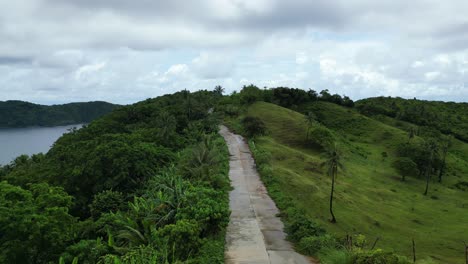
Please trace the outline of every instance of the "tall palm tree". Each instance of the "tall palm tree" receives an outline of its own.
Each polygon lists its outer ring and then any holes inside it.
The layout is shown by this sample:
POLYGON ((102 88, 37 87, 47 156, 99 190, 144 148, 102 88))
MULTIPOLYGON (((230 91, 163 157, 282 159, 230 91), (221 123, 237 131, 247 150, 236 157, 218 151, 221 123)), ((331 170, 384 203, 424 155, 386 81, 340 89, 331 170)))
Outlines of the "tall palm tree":
POLYGON ((448 153, 448 151, 452 145, 453 136, 451 135, 447 135, 449 136, 443 136, 441 147, 441 149, 442 163, 440 168, 439 173, 438 181, 440 182, 442 181, 442 177, 445 171, 446 167, 446 157, 448 153))
POLYGON ((313 126, 317 119, 317 116, 312 112, 310 111, 304 116, 307 126, 306 140, 308 140, 310 130, 312 126, 313 126))
POLYGON ((411 127, 408 133, 408 139, 407 143, 410 143, 411 139, 413 139, 415 137, 416 133, 415 129, 412 127, 411 127))
POLYGON ((338 149, 336 144, 334 144, 331 148, 324 153, 326 158, 326 160, 321 164, 322 166, 327 168, 327 175, 331 177, 332 181, 330 197, 329 208, 332 219, 330 220, 332 223, 336 223, 336 219, 334 214, 333 211, 333 199, 335 183, 336 178, 338 173, 338 169, 344 169, 344 167, 341 161, 342 156, 338 149))
POLYGON ((217 93, 219 95, 223 95, 223 94, 225 90, 222 86, 218 85, 216 87, 215 85, 214 92, 217 93))
POLYGON ((425 190, 424 195, 427 195, 429 186, 429 182, 431 177, 432 167, 434 159, 438 153, 438 147, 435 141, 430 141, 426 143, 426 148, 427 154, 428 156, 425 170, 426 182, 426 186, 425 190))
POLYGON ((172 133, 174 133, 176 128, 177 122, 174 116, 169 113, 170 112, 164 111, 159 114, 158 119, 159 136, 164 142, 168 142, 170 137, 172 133))

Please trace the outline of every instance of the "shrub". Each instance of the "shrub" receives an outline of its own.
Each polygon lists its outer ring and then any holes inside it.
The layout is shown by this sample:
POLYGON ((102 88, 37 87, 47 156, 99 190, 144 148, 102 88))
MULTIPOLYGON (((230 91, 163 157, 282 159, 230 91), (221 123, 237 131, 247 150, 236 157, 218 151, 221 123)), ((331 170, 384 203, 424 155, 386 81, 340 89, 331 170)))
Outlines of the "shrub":
POLYGON ((369 251, 362 251, 354 252, 353 261, 352 263, 359 264, 408 264, 410 263, 406 258, 402 257, 390 252, 385 252, 379 249, 375 250, 369 251))
POLYGON ((115 212, 121 210, 125 207, 125 202, 124 198, 123 193, 110 190, 106 190, 95 195, 93 200, 90 206, 90 210, 93 217, 99 217, 103 213, 111 212, 115 212))
POLYGON ((229 221, 229 214, 230 216, 229 206, 223 192, 214 190, 210 188, 198 187, 192 187, 187 192, 186 197, 188 206, 180 209, 176 217, 178 219, 189 219, 197 222, 199 226, 200 230, 203 235, 210 235, 215 234, 226 227, 229 221))
POLYGON ((312 221, 306 217, 306 215, 304 211, 291 208, 287 212, 287 218, 288 220, 286 224, 286 231, 288 234, 288 238, 295 242, 300 241, 304 237, 317 236, 325 234, 325 230, 312 221))
POLYGON ((398 172, 402 177, 403 182, 404 181, 406 176, 417 176, 419 173, 418 167, 417 165, 414 161, 407 157, 400 157, 395 160, 392 164, 392 165, 398 172))
POLYGON ((245 117, 242 121, 242 124, 245 132, 248 137, 253 137, 263 135, 266 133, 266 127, 264 123, 261 119, 260 119, 256 117, 247 116, 249 117, 245 117))
POLYGON ((219 238, 206 240, 200 249, 196 257, 190 259, 185 262, 187 264, 204 264, 208 263, 213 264, 224 264, 224 242, 225 244, 224 236, 217 237, 219 238))
POLYGON ((328 234, 321 236, 315 236, 303 237, 298 244, 298 250, 302 253, 306 254, 307 255, 316 255, 320 250, 325 249, 332 249, 336 248, 337 244, 337 242, 334 237, 328 234))
POLYGON ((67 247, 66 251, 61 255, 65 263, 72 263, 73 259, 77 256, 79 263, 86 264, 91 264, 95 262, 99 257, 107 254, 112 251, 111 248, 100 239, 95 240, 82 240, 77 243, 67 247))
POLYGON ((320 251, 319 255, 320 263, 325 264, 354 264, 353 260, 352 255, 351 253, 345 250, 331 249, 326 249, 321 251, 320 251))
POLYGON ((182 260, 195 253, 199 248, 201 244, 200 233, 200 227, 196 221, 192 220, 188 220, 185 219, 177 221, 175 224, 166 225, 159 230, 157 236, 162 239, 167 239, 168 244, 169 248, 175 248, 175 251, 171 253, 175 256, 174 257, 173 261, 176 259, 182 260))
POLYGON ((323 148, 327 148, 334 143, 335 139, 333 135, 328 128, 327 128, 323 126, 317 126, 309 132, 309 138, 311 144, 319 146, 323 148))
POLYGON ((253 85, 248 85, 250 86, 244 86, 240 93, 240 102, 243 104, 251 104, 262 99, 263 99, 262 92, 259 88, 253 85))

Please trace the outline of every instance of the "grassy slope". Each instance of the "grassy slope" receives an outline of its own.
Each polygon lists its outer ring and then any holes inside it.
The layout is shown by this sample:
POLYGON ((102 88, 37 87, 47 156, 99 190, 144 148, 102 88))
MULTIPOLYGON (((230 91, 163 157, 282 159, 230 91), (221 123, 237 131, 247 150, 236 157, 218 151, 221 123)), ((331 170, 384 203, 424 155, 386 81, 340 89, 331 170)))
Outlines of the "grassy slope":
POLYGON ((267 125, 269 135, 258 140, 256 145, 271 152, 273 157, 274 176, 282 181, 284 193, 292 199, 328 230, 340 236, 357 233, 365 234, 371 242, 377 237, 381 237, 378 246, 407 256, 411 255, 411 238, 415 239, 418 258, 430 256, 442 263, 459 263, 463 257, 462 240, 468 240, 468 193, 446 187, 458 181, 461 175, 468 175, 468 144, 458 143, 448 158, 451 176, 446 177, 444 185, 432 183, 428 197, 423 196, 424 182, 413 178, 408 179, 407 183, 402 183, 391 165, 396 144, 407 141, 407 132, 363 116, 354 111, 331 104, 321 102, 305 107, 315 111, 321 122, 334 131, 345 157, 346 172, 339 174, 335 196, 335 214, 339 222, 334 225, 329 223, 328 203, 330 180, 325 176, 320 168, 320 150, 304 147, 306 125, 302 114, 275 105, 259 102, 249 108, 248 115, 260 117, 267 125), (383 162, 381 154, 385 150, 390 156, 383 162))

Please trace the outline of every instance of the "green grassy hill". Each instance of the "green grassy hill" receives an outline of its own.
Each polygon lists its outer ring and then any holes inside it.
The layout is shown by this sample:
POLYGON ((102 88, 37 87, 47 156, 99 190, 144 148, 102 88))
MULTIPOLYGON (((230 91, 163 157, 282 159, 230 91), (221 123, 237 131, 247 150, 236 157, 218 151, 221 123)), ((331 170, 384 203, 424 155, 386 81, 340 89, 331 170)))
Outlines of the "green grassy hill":
MULTIPOLYGON (((306 139, 307 124, 302 114, 273 104, 258 102, 249 107, 246 115, 260 118, 265 123, 268 134, 257 139, 256 146, 270 152, 272 156, 273 177, 280 183, 282 192, 299 207, 305 209, 310 218, 314 219, 329 231, 340 237, 350 234, 364 234, 371 243, 380 236, 377 246, 387 250, 393 250, 401 255, 411 256, 411 238, 415 240, 418 259, 430 257, 441 263, 460 263, 464 256, 462 240, 468 240, 468 192, 455 188, 455 184, 462 181, 468 181, 468 144, 457 141, 447 155, 448 172, 442 184, 432 181, 427 197, 423 195, 425 180, 414 177, 408 178, 406 182, 402 182, 399 175, 391 165, 396 156, 396 145, 408 142, 408 133, 388 122, 384 123, 360 114, 356 110, 325 102, 309 103, 298 108, 304 112, 311 111, 315 113, 319 122, 331 131, 344 155, 344 164, 347 171, 340 171, 337 180, 334 206, 338 224, 329 223, 328 202, 331 182, 320 166, 322 149, 316 145, 307 144, 306 139), (381 152, 386 152, 389 156, 384 158, 381 152)), ((415 137, 414 142, 422 141, 420 137, 415 137)))

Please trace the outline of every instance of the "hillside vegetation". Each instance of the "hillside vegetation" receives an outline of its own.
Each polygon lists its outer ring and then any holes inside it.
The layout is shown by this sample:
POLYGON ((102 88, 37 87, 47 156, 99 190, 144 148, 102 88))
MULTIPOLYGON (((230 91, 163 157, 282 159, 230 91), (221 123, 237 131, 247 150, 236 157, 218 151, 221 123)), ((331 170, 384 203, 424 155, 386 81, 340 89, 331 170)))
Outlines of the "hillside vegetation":
POLYGON ((411 100, 401 98, 383 97, 376 97, 374 98, 369 98, 357 101, 356 104, 357 109, 363 114, 374 117, 380 115, 387 116, 399 120, 411 122, 416 125, 436 129, 446 134, 452 134, 459 139, 468 142, 468 103, 441 102, 439 101, 426 101, 413 99, 411 100))
MULTIPOLYGON (((379 111, 386 103, 360 101, 355 104, 350 98, 334 94, 281 87, 264 91, 252 85, 228 96, 223 96, 223 87, 217 86, 213 92, 204 90, 193 93, 186 90, 117 108, 80 129, 71 131, 58 139, 48 153, 17 157, 12 163, 0 168, 0 263, 142 263, 224 263, 225 229, 229 220, 229 155, 225 142, 217 133, 219 124, 223 121, 233 130, 246 136, 260 175, 281 212, 288 238, 300 253, 316 257, 324 264, 408 264, 413 262, 413 240, 417 263, 463 263, 465 251, 464 241, 468 240, 468 145, 463 136, 465 123, 447 120, 449 130, 442 124, 429 123, 430 117, 416 119, 379 111)), ((456 120, 464 120, 462 105, 417 102, 428 112, 439 111, 441 116, 453 110, 456 120)), ((396 100, 399 109, 410 109, 413 102, 396 100)))
POLYGON ((0 127, 16 127, 43 126, 55 126, 84 123, 87 123, 110 112, 119 106, 111 103, 97 101, 95 102, 73 103, 49 106, 20 101, 0 101, 0 127))
POLYGON ((229 218, 228 195, 228 153, 224 140, 217 134, 219 117, 208 112, 220 98, 219 93, 206 91, 193 92, 184 91, 148 100, 120 108, 80 129, 66 134, 58 140, 47 154, 17 157, 11 164, 0 168, 0 263, 182 263, 224 263, 224 230, 229 218))
MULTIPOLYGON (((251 145, 259 154, 257 165, 271 195, 288 218, 288 208, 293 207, 304 212, 308 218, 341 240, 348 236, 358 236, 353 239, 366 239, 365 248, 369 250, 377 238, 376 247, 412 258, 412 238, 415 242, 417 260, 431 259, 437 263, 461 263, 464 259, 464 248, 463 241, 468 239, 468 226, 466 222, 468 215, 468 143, 452 138, 444 160, 442 148, 446 138, 437 128, 422 127, 416 124, 384 116, 369 118, 352 107, 345 107, 334 102, 317 99, 288 104, 289 109, 281 107, 276 97, 260 93, 246 107, 244 112, 240 106, 239 112, 226 119, 229 126, 239 132, 246 134, 246 128, 241 121, 246 117, 255 119, 264 126, 262 132, 253 137, 255 144, 251 145), (338 223, 330 223, 329 201, 331 181, 323 164, 329 143, 335 143, 340 151, 344 167, 337 172, 333 209, 338 223), (413 166, 409 172, 396 165, 402 159, 413 166), (428 160, 427 145, 437 145, 433 158, 428 160), (265 154, 270 160, 264 169, 265 154), (428 177, 428 193, 424 194, 428 177), (313 116, 311 123, 307 115, 313 116)), ((231 104, 242 101, 246 94, 242 92, 232 96, 231 102, 226 101, 227 113, 232 112, 231 104)), ((306 244, 307 239, 292 237, 299 249, 306 244)), ((311 251, 312 255, 323 254, 318 251, 311 251)), ((373 260, 365 263, 378 263, 373 260)))

